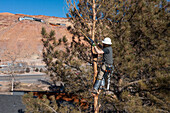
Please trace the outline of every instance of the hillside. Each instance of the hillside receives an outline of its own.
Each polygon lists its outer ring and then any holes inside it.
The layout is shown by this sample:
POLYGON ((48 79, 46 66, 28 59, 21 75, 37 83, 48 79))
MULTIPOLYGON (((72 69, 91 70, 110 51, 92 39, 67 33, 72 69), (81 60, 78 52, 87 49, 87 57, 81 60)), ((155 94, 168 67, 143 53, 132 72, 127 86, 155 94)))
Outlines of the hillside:
MULTIPOLYGON (((4 13, 0 13, 0 60, 3 61, 9 60, 10 59, 6 56, 4 55, 8 53, 8 55, 15 56, 17 55, 17 59, 18 57, 21 59, 34 59, 38 58, 33 56, 37 56, 41 58, 42 54, 42 50, 43 46, 41 40, 42 39, 41 35, 41 31, 42 27, 45 27, 48 32, 51 30, 55 30, 56 35, 55 33, 56 39, 62 38, 65 34, 68 39, 68 41, 70 41, 72 35, 67 30, 67 26, 71 25, 70 24, 67 18, 62 18, 54 17, 39 15, 34 16, 30 15, 18 14, 4 13), (25 16, 39 18, 49 22, 57 23, 66 24, 66 26, 53 26, 39 22, 35 21, 27 20, 18 21, 19 16, 20 17, 24 17, 25 16)), ((62 49, 62 48, 63 47, 59 48, 62 49)))

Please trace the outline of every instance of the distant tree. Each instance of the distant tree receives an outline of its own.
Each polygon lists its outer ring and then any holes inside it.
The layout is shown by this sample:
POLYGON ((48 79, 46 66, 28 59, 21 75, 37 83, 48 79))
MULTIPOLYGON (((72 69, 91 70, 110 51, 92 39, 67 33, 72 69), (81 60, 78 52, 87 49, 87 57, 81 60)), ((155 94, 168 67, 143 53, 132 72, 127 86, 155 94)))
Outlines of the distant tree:
POLYGON ((63 38, 63 42, 66 43, 68 41, 65 35, 63 38))
POLYGON ((44 72, 44 71, 41 67, 40 72, 44 72))
POLYGON ((27 67, 26 70, 27 74, 28 73, 30 72, 30 68, 27 67))
POLYGON ((8 45, 2 50, 2 54, 1 57, 3 60, 4 61, 8 61, 8 69, 7 67, 8 71, 7 74, 11 76, 11 91, 13 91, 14 87, 15 77, 16 73, 21 73, 18 71, 19 67, 17 64, 17 60, 22 56, 26 57, 26 54, 25 56, 23 55, 24 51, 25 51, 23 47, 20 43, 16 42, 16 40, 14 39, 9 40, 13 42, 12 45, 8 44, 10 45, 6 44, 8 45), (8 48, 11 48, 11 46, 14 48, 10 49, 8 48))
POLYGON ((35 72, 38 72, 40 70, 37 68, 36 67, 35 72))
POLYGON ((19 52, 21 51, 12 51, 8 49, 5 49, 3 53, 3 56, 2 56, 5 60, 9 61, 8 65, 8 69, 7 67, 8 70, 7 74, 11 76, 11 91, 15 90, 14 89, 14 82, 16 81, 14 81, 16 73, 18 73, 18 70, 16 70, 17 66, 17 63, 16 62, 18 58, 19 58, 21 53, 19 52))

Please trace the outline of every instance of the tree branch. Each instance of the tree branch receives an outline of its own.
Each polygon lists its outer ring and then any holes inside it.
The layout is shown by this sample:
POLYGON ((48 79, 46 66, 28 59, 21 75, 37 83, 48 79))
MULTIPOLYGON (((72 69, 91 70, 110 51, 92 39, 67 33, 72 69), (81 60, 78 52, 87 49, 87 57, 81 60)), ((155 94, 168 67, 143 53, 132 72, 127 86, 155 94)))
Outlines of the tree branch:
POLYGON ((75 1, 73 6, 76 11, 78 15, 84 22, 88 27, 90 30, 91 32, 91 27, 90 26, 84 19, 84 17, 83 19, 76 7, 75 3, 75 1))
POLYGON ((120 91, 121 92, 128 87, 134 84, 144 81, 146 81, 154 79, 155 78, 148 78, 150 79, 137 80, 129 83, 120 88, 119 92, 120 91))
POLYGON ((41 103, 50 109, 55 113, 57 113, 52 107, 44 103, 41 103))

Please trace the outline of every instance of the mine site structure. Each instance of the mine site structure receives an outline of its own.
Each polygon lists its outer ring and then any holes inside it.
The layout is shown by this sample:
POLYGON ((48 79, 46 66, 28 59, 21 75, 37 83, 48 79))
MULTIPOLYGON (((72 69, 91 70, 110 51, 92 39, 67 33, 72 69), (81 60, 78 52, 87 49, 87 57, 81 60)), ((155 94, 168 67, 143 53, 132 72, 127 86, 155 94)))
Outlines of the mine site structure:
POLYGON ((37 18, 29 17, 23 16, 25 17, 19 17, 18 19, 19 21, 26 20, 39 21, 37 22, 45 23, 45 21, 41 19, 37 18))
POLYGON ((19 16, 18 21, 27 20, 35 21, 40 22, 44 24, 48 24, 54 26, 66 26, 66 24, 61 23, 59 23, 55 22, 57 23, 45 21, 42 19, 30 17, 24 16, 25 17, 20 17, 19 16))

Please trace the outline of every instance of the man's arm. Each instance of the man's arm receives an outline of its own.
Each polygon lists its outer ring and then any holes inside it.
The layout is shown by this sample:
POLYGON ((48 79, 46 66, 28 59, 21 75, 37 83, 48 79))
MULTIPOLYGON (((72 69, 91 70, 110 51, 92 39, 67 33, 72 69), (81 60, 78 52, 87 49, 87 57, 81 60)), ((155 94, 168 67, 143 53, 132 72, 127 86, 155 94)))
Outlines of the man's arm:
POLYGON ((99 54, 103 54, 105 52, 101 49, 98 49, 97 46, 95 46, 91 49, 93 49, 93 51, 95 51, 94 55, 95 53, 99 54))
POLYGON ((98 39, 95 39, 95 42, 100 49, 104 48, 103 47, 98 41, 98 39))
POLYGON ((101 49, 104 47, 99 43, 98 42, 98 47, 101 49))

